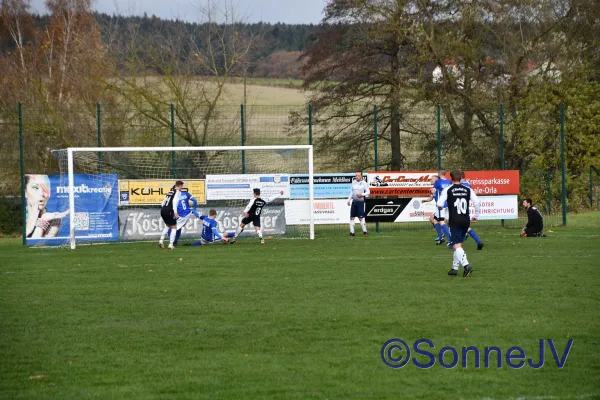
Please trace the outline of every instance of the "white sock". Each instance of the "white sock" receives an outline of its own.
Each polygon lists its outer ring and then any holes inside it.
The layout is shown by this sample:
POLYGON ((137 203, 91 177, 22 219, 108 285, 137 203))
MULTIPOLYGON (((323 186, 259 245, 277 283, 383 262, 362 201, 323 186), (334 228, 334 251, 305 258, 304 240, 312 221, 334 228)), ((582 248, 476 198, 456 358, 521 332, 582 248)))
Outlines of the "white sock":
POLYGON ((164 238, 167 234, 170 228, 169 227, 165 227, 162 232, 160 239, 160 243, 161 242, 165 239, 164 238))
POLYGON ((461 246, 455 252, 457 259, 458 262, 463 266, 465 266, 469 264, 466 254, 461 246))
POLYGON ((457 254, 457 251, 454 251, 453 254, 453 267, 451 267, 455 270, 458 270, 459 266, 459 262, 457 254))
POLYGON ((172 229, 169 237, 170 241, 171 246, 174 243, 177 231, 176 229, 172 229))
POLYGON ((260 239, 261 238, 262 240, 263 236, 262 233, 262 229, 259 229, 257 232, 257 233, 260 239))
POLYGON ((360 221, 360 222, 363 233, 366 233, 367 231, 366 223, 365 220, 364 220, 360 221))
POLYGON ((243 232, 244 228, 238 226, 238 227, 234 236, 234 238, 236 238, 243 232))
POLYGON ((355 222, 353 219, 349 224, 350 229, 350 233, 354 234, 355 232, 355 222))

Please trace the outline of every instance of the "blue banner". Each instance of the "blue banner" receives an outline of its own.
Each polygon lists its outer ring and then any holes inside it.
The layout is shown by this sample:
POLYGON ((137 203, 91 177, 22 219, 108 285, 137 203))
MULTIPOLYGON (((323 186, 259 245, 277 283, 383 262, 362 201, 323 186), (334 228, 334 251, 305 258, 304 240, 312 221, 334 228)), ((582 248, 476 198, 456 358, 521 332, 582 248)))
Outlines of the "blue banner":
MULTIPOLYGON (((25 193, 26 201, 26 226, 27 244, 62 244, 69 239, 70 225, 69 192, 68 175, 25 175, 26 187, 25 193)), ((117 207, 118 179, 116 174, 102 174, 94 175, 74 174, 75 225, 77 241, 118 241, 118 211, 117 207)))
MULTIPOLYGON (((348 198, 350 194, 352 180, 355 174, 320 174, 313 176, 314 192, 314 198, 348 198)), ((307 175, 290 175, 290 199, 307 199, 309 196, 309 180, 307 175)))

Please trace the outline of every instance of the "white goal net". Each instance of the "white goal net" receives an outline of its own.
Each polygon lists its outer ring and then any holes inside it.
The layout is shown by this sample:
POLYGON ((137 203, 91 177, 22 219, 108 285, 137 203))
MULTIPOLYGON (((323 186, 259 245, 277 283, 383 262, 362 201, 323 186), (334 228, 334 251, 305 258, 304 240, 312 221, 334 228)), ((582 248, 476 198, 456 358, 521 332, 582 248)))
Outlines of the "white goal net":
MULTIPOLYGON (((253 197, 253 189, 260 188, 262 200, 273 200, 263 208, 261 215, 262 234, 266 238, 299 238, 314 239, 313 202, 314 198, 313 177, 313 147, 308 145, 286 146, 163 147, 155 148, 73 148, 53 151, 59 162, 60 170, 58 181, 52 182, 43 176, 32 176, 28 179, 46 179, 42 184, 56 187, 46 189, 47 195, 56 198, 44 200, 44 212, 40 212, 36 225, 42 226, 32 230, 32 244, 46 244, 69 245, 73 249, 78 243, 124 241, 158 241, 165 224, 160 215, 161 202, 177 180, 184 181, 184 189, 197 199, 197 213, 207 216, 212 208, 216 211, 219 232, 234 232, 243 217, 244 209, 253 197), (290 181, 291 177, 305 177, 307 184, 290 193, 290 181)), ((183 225, 180 241, 199 240, 203 222, 192 214, 183 225)), ((255 228, 251 225, 244 230, 244 236, 256 236, 255 228)), ((194 207, 190 201, 186 206, 194 207)))

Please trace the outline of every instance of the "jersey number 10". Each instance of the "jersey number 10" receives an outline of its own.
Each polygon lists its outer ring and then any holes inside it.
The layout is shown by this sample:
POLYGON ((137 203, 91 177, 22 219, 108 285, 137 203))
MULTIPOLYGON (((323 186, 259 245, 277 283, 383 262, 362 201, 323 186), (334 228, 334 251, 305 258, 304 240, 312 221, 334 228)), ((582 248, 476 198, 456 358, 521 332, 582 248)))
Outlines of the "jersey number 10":
POLYGON ((467 200, 464 198, 457 198, 454 203, 454 206, 458 215, 467 213, 467 200))

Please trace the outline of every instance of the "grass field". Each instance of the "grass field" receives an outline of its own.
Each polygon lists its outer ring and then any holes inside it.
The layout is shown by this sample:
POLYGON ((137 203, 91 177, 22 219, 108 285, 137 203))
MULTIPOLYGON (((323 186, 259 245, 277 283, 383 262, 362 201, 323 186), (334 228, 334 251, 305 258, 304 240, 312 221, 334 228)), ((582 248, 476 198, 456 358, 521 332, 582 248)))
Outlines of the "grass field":
POLYGON ((149 243, 83 246, 76 250, 23 248, 18 239, 0 239, 0 398, 13 399, 304 399, 600 399, 600 223, 600 212, 571 218, 569 228, 553 228, 548 238, 520 239, 516 229, 487 229, 479 232, 487 247, 479 252, 471 240, 464 245, 474 270, 472 278, 447 277, 452 253, 433 244, 433 230, 372 234, 367 238, 347 238, 345 233, 322 235, 313 242, 298 240, 273 240, 261 247, 256 240, 244 240, 235 245, 161 250, 149 243), (512 346, 519 346, 537 363, 539 339, 553 339, 560 358, 569 339, 575 340, 563 370, 558 368, 548 346, 543 368, 476 368, 471 357, 468 367, 420 369, 410 364, 401 369, 391 369, 381 361, 381 346, 391 338, 401 338, 409 344, 423 337, 435 342, 434 355, 441 347, 496 346, 505 352, 512 346))

